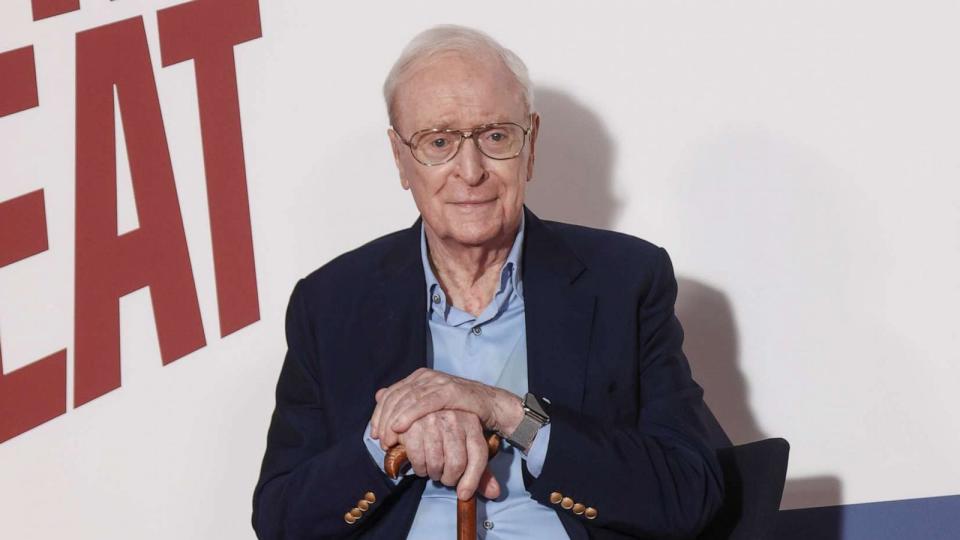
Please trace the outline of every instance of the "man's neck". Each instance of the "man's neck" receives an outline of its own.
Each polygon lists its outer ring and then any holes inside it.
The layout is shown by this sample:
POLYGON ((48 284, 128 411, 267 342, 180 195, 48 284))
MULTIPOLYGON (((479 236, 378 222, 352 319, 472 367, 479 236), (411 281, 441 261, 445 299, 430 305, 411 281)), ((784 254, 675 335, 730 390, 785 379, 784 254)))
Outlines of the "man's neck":
POLYGON ((445 242, 425 226, 425 230, 430 264, 437 279, 453 305, 462 310, 478 316, 493 298, 499 283, 501 269, 508 257, 519 228, 487 245, 477 246, 466 246, 452 242, 445 242))

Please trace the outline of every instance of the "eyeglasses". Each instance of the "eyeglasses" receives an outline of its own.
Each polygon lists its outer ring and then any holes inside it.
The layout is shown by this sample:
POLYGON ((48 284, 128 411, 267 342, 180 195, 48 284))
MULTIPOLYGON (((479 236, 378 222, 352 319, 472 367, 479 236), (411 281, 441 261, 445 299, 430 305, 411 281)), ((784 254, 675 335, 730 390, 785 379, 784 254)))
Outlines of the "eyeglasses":
POLYGON ((398 134, 399 140, 409 147, 414 158, 420 163, 426 166, 440 165, 454 159, 465 139, 470 137, 484 156, 497 160, 505 160, 517 157, 524 149, 527 136, 533 126, 525 128, 517 123, 509 122, 497 122, 478 126, 467 130, 434 128, 417 131, 406 141, 398 134))

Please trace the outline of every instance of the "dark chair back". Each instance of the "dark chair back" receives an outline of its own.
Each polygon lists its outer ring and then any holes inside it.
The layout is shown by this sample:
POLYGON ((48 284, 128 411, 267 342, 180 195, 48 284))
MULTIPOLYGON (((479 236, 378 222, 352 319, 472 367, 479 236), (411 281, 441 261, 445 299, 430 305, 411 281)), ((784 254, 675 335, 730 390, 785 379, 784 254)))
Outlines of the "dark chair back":
POLYGON ((717 453, 724 475, 725 496, 723 504, 717 515, 704 532, 699 536, 697 540, 764 540, 773 527, 781 500, 786 474, 789 452, 789 443, 781 438, 772 438, 747 444, 718 449, 717 453))

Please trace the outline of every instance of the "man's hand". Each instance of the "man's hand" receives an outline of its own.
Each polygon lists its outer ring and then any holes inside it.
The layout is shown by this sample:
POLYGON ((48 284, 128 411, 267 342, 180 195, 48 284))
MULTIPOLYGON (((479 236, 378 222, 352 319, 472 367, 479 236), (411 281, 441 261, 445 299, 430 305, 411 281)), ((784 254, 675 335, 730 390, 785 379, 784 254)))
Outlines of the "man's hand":
POLYGON ((377 404, 371 419, 371 436, 380 440, 382 448, 386 449, 396 444, 400 434, 408 430, 413 423, 431 413, 443 410, 455 410, 473 413, 485 429, 509 434, 518 426, 523 416, 522 402, 517 396, 505 390, 426 368, 419 368, 404 379, 387 388, 382 388, 375 393, 377 404))
POLYGON ((430 413, 412 423, 406 431, 399 435, 399 442, 404 445, 411 466, 415 474, 422 477, 428 476, 432 479, 450 487, 456 486, 458 497, 466 501, 478 490, 485 498, 494 499, 500 495, 500 485, 487 469, 489 449, 478 417, 473 413, 449 410, 430 413))

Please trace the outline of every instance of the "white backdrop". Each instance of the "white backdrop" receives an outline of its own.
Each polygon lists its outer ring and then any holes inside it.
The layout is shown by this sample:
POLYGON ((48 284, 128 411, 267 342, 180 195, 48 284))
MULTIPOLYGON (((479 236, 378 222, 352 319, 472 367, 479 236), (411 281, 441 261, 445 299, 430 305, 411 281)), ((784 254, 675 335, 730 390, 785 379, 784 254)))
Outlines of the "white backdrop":
MULTIPOLYGON (((259 469, 276 381, 285 348, 281 323, 294 281, 346 249, 412 223, 417 214, 410 195, 400 188, 389 150, 380 84, 400 49, 419 29, 446 21, 485 29, 525 59, 537 86, 542 138, 528 204, 540 217, 611 228, 645 238, 668 248, 680 280, 678 311, 688 333, 686 350, 709 403, 735 442, 782 435, 793 445, 784 508, 960 494, 960 400, 954 391, 960 373, 957 307, 960 303, 960 78, 957 67, 959 5, 954 2, 574 2, 394 3, 260 1, 262 37, 234 47, 262 320, 220 339, 193 63, 161 68, 155 11, 181 1, 83 0, 79 11, 33 23, 28 0, 0 3, 0 52, 34 44, 40 107, 0 118, 0 202, 44 188, 50 250, 0 269, 0 333, 5 373, 67 347, 68 405, 73 403, 74 207, 74 45, 76 32, 138 15, 144 18, 208 346, 162 367, 147 288, 121 299, 122 387, 0 445, 0 536, 5 538, 148 539, 251 538, 250 499, 259 469)), ((138 226, 123 143, 118 147, 120 233, 138 226)))

